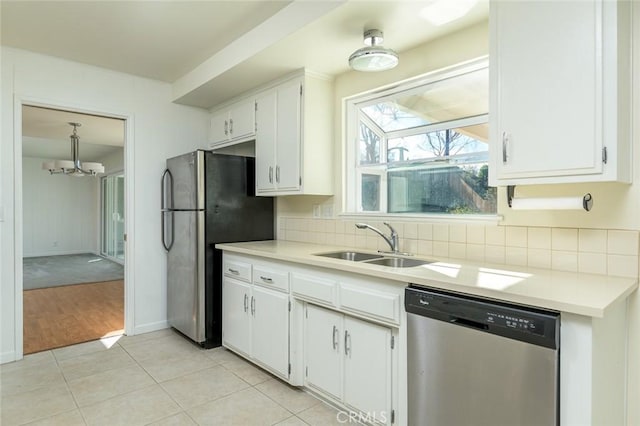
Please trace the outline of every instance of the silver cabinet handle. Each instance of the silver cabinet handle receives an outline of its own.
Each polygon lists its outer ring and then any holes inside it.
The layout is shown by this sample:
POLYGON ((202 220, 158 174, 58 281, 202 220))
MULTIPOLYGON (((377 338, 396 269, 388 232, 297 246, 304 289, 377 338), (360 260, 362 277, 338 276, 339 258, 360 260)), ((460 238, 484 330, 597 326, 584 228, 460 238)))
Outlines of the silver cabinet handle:
POLYGON ((269 168, 269 183, 273 183, 273 168, 271 165, 269 168))
POLYGON ((239 271, 235 269, 229 268, 228 269, 228 270, 231 274, 238 275, 239 273, 239 271))
POLYGON ((224 129, 225 136, 228 136, 229 133, 228 128, 229 130, 228 122, 229 121, 225 120, 224 129))
POLYGON ((244 312, 246 313, 248 309, 248 298, 247 294, 244 294, 244 312))
POLYGON ((279 183, 280 181, 280 166, 278 166, 280 165, 276 166, 276 183, 279 183))
POLYGON ((351 340, 350 336, 347 330, 345 330, 344 343, 344 351, 345 355, 349 355, 349 353, 351 350, 350 346, 351 340))
POLYGON ((251 315, 254 316, 255 316, 255 299, 252 295, 251 300, 251 315))
POLYGON ((332 341, 333 349, 336 350, 338 343, 337 339, 338 337, 338 330, 336 326, 334 324, 333 328, 332 337, 332 341))
POLYGON ((506 131, 503 131, 502 136, 502 158, 503 164, 506 164, 508 160, 507 149, 509 141, 509 137, 506 131))
POLYGON ((273 283, 273 279, 268 277, 262 276, 260 276, 260 279, 265 282, 269 283, 273 283))
POLYGON ((230 119, 229 122, 229 133, 232 134, 233 134, 233 119, 230 119))

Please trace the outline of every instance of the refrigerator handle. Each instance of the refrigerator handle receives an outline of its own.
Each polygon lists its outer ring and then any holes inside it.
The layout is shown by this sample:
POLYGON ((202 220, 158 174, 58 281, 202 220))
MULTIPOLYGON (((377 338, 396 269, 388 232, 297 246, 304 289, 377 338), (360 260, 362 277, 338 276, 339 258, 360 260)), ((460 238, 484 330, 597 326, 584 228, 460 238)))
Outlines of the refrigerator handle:
POLYGON ((165 170, 162 176, 161 183, 161 209, 170 208, 174 208, 173 201, 173 177, 169 169, 165 169, 165 170), (169 191, 166 191, 167 188, 166 183, 167 176, 169 179, 169 188, 168 186, 169 191), (169 206, 165 206, 165 199, 169 200, 169 206))
POLYGON ((166 251, 168 251, 172 248, 174 241, 174 221, 175 221, 173 212, 171 212, 171 221, 170 242, 167 246, 165 231, 165 217, 167 206, 165 206, 165 200, 169 201, 169 208, 173 208, 173 177, 169 169, 165 169, 161 179, 161 229, 162 243, 166 251), (169 191, 167 191, 166 181, 167 177, 169 180, 169 191))
POLYGON ((166 251, 170 251, 174 243, 174 224, 175 226, 174 211, 161 211, 161 228, 162 243, 166 251), (167 246, 166 240, 165 231, 165 214, 171 213, 171 225, 170 238, 170 242, 167 246))

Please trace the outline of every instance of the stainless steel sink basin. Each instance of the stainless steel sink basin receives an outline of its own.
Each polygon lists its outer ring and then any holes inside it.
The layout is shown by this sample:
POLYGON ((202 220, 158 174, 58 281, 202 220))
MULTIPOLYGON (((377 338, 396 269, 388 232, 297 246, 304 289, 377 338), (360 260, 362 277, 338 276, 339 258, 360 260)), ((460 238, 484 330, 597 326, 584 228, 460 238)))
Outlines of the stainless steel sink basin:
POLYGON ((366 263, 398 268, 402 268, 413 267, 431 263, 433 262, 417 259, 407 258, 385 257, 380 258, 366 261, 366 263))
POLYGON ((319 256, 333 258, 357 262, 370 260, 381 259, 383 256, 375 254, 358 252, 352 251, 336 251, 338 252, 319 253, 314 255, 319 256))

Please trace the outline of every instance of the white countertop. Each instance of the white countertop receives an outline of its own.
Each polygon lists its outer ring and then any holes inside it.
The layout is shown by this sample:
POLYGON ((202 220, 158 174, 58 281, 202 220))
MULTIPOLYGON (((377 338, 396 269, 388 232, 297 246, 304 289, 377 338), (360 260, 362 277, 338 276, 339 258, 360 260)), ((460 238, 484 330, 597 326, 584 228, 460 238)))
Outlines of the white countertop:
MULTIPOLYGON (((273 240, 273 241, 216 244, 216 248, 226 251, 312 266, 388 279, 402 285, 409 283, 423 284, 432 287, 511 302, 593 317, 603 317, 608 307, 630 295, 638 286, 637 279, 591 274, 566 272, 513 266, 477 263, 452 259, 425 258, 420 256, 414 257, 420 259, 438 260, 432 263, 412 268, 395 268, 317 256, 313 254, 335 251, 345 251, 350 249, 342 247, 273 240)), ((352 249, 359 252, 371 252, 370 250, 352 249)))

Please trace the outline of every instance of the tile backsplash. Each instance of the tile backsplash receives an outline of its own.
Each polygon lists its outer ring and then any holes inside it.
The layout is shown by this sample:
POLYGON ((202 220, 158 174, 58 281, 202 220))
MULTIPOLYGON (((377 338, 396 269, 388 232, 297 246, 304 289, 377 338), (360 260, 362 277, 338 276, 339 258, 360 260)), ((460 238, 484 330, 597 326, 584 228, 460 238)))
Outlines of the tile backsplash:
MULTIPOLYGON (((572 272, 583 272, 628 277, 638 277, 640 231, 620 230, 564 228, 431 223, 406 221, 392 223, 399 235, 401 251, 415 254, 498 264, 524 266, 572 272)), ((384 240, 369 230, 360 230, 355 227, 356 222, 351 220, 292 217, 278 217, 278 239, 374 250, 388 250, 388 246, 384 240)), ((387 233, 388 229, 381 222, 366 221, 371 225, 387 233)))

